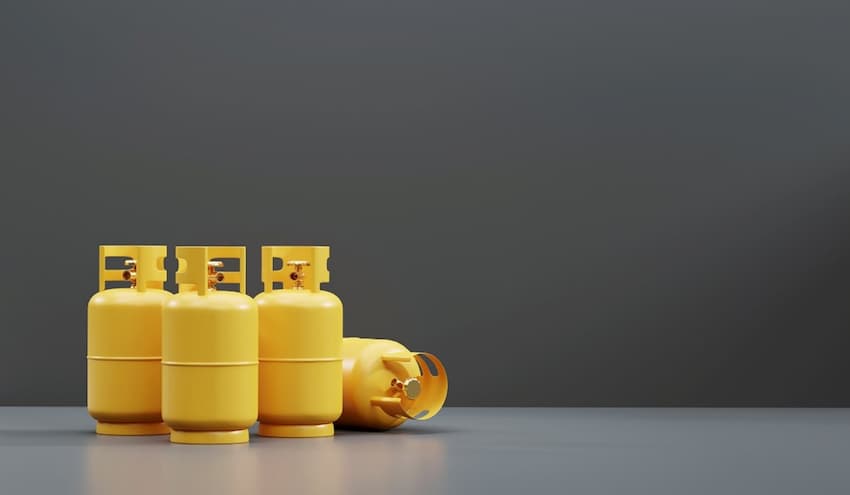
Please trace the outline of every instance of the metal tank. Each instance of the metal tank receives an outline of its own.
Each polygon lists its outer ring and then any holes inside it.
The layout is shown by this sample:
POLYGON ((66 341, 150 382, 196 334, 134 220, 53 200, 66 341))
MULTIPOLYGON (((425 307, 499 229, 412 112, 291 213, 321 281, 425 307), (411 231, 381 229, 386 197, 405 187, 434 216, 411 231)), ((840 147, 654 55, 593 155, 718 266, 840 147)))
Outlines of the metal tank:
POLYGON ((343 411, 336 424, 342 427, 379 430, 386 430, 400 425, 408 419, 426 420, 437 414, 445 402, 448 386, 446 370, 440 360, 432 354, 410 351, 400 343, 391 340, 349 337, 343 340, 343 411))
POLYGON ((175 252, 180 264, 176 276, 179 290, 163 308, 162 400, 164 421, 171 429, 171 441, 177 443, 200 444, 225 444, 249 442, 248 428, 256 422, 258 383, 258 333, 257 306, 253 299, 245 294, 245 247, 224 246, 220 247, 177 247, 175 252), (239 271, 219 271, 226 259, 239 260, 239 271), (220 283, 238 284, 238 292, 217 289, 220 283))
POLYGON ((99 290, 88 302, 87 355, 87 403, 89 414, 97 420, 96 433, 110 435, 147 435, 166 434, 170 431, 163 422, 161 412, 161 349, 162 307, 171 294, 162 290, 166 275, 163 263, 167 253, 167 246, 124 246, 104 245, 99 248, 99 290), (107 269, 107 258, 124 258, 124 269, 107 269), (106 289, 106 283, 124 281, 129 287, 106 289))
POLYGON ((342 375, 341 358, 343 309, 341 301, 336 295, 320 289, 321 284, 330 280, 327 265, 329 246, 263 246, 262 251, 262 278, 265 291, 256 297, 259 313, 260 359, 259 388, 259 435, 274 437, 321 437, 334 435, 333 423, 342 411, 342 375), (276 258, 282 263, 279 269, 273 268, 276 258), (282 284, 280 289, 274 289, 276 283, 282 284))

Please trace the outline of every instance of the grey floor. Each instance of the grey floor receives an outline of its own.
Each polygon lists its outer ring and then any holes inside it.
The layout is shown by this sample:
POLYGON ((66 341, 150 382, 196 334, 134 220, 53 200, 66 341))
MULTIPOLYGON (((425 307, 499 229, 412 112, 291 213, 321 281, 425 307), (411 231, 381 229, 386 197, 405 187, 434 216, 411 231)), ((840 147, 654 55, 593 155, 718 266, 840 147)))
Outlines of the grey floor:
POLYGON ((771 494, 850 493, 850 409, 601 409, 447 408, 429 422, 407 424, 389 433, 339 432, 335 438, 295 440, 252 438, 252 444, 232 446, 190 446, 169 444, 165 437, 125 438, 96 436, 84 408, 0 408, 0 493, 5 494, 236 494, 262 493, 325 494, 465 494, 476 493, 647 494, 758 493, 771 494))

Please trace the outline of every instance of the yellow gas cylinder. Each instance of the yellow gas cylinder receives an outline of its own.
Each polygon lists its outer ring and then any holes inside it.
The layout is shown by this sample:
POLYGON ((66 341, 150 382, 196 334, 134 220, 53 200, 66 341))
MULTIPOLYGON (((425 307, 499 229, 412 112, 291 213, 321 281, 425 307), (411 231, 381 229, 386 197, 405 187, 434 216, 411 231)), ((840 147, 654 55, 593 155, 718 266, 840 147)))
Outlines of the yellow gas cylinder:
POLYGON ((329 281, 328 261, 330 248, 323 246, 263 246, 262 251, 262 276, 264 292, 256 296, 260 324, 259 435, 275 437, 320 437, 334 435, 333 422, 340 414, 342 407, 341 347, 342 343, 342 304, 338 297, 329 292, 320 290, 320 284, 329 281), (272 267, 275 259, 281 260, 281 268, 276 270, 272 267), (275 283, 281 283, 282 289, 274 289, 275 283))
POLYGON ((162 305, 171 294, 162 290, 166 275, 164 264, 167 246, 106 246, 100 246, 99 277, 99 291, 88 302, 87 371, 87 401, 89 414, 97 420, 96 433, 112 435, 142 435, 165 434, 169 431, 162 420, 161 411, 160 363, 161 357, 161 323, 162 305), (106 258, 125 258, 125 269, 106 269, 106 258), (106 282, 123 281, 129 282, 129 288, 106 289, 106 282))
POLYGON ((337 426, 366 429, 385 430, 398 426, 407 419, 426 420, 437 414, 444 404, 447 393, 448 381, 444 366, 435 355, 419 352, 412 352, 398 342, 383 339, 345 338, 343 342, 343 413, 336 422, 337 426))
POLYGON ((228 444, 249 442, 248 428, 256 422, 258 381, 257 369, 258 347, 257 307, 253 299, 245 294, 245 247, 222 247, 176 247, 179 264, 176 280, 180 290, 167 303, 163 310, 162 411, 164 420, 171 429, 171 441, 177 443, 202 444, 228 444), (226 259, 238 259, 239 271, 217 271, 226 259), (218 283, 238 284, 239 292, 215 290, 218 283))

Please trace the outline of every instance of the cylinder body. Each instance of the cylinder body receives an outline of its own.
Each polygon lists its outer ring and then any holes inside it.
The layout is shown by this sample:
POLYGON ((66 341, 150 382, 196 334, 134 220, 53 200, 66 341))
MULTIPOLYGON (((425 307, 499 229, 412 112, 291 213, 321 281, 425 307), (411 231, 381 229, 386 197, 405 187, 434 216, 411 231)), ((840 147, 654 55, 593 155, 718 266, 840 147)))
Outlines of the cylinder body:
POLYGON ((240 293, 224 291, 210 291, 201 296, 196 292, 183 292, 173 296, 165 306, 163 312, 163 330, 162 391, 163 419, 172 430, 171 441, 179 443, 243 443, 248 441, 248 428, 256 421, 258 380, 257 369, 258 344, 256 303, 249 297, 240 293))
POLYGON ((398 426, 408 419, 427 419, 434 416, 442 407, 446 396, 448 384, 446 373, 442 364, 434 355, 409 351, 404 345, 391 340, 348 337, 343 340, 342 354, 343 358, 343 411, 336 424, 342 427, 365 429, 386 430, 398 426))
POLYGON ((172 295, 166 291, 155 289, 140 290, 128 288, 102 290, 94 295, 88 303, 87 368, 87 401, 89 414, 97 420, 96 431, 101 434, 130 435, 166 434, 169 430, 163 423, 161 411, 161 320, 163 303, 172 295))
POLYGON ((256 297, 259 313, 260 362, 259 381, 260 388, 259 403, 259 435, 279 437, 312 437, 333 435, 333 423, 342 411, 342 382, 341 359, 342 333, 342 304, 338 297, 327 291, 299 289, 281 289, 261 293, 256 297))
POLYGON ((393 379, 405 376, 419 376, 419 369, 415 361, 396 362, 388 368, 382 359, 383 354, 393 352, 410 353, 404 346, 397 342, 381 339, 345 338, 343 342, 343 412, 336 423, 341 426, 385 430, 395 427, 404 422, 406 418, 392 416, 370 402, 372 398, 385 395, 393 379))

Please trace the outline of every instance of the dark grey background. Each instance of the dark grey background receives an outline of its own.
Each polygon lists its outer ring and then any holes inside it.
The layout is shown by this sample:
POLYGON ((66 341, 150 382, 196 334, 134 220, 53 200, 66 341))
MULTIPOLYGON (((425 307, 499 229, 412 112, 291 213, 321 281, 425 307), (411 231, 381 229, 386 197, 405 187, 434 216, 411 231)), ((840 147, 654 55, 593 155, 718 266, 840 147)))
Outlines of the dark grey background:
POLYGON ((99 243, 247 244, 251 294, 259 291, 259 246, 263 243, 326 243, 332 245, 332 289, 346 304, 346 335, 387 336, 443 357, 450 373, 450 405, 850 405, 847 347, 850 324, 850 3, 834 1, 452 1, 208 2, 5 1, 0 12, 0 254, 3 260, 0 404, 82 404, 85 399, 85 304, 96 288, 99 243))

